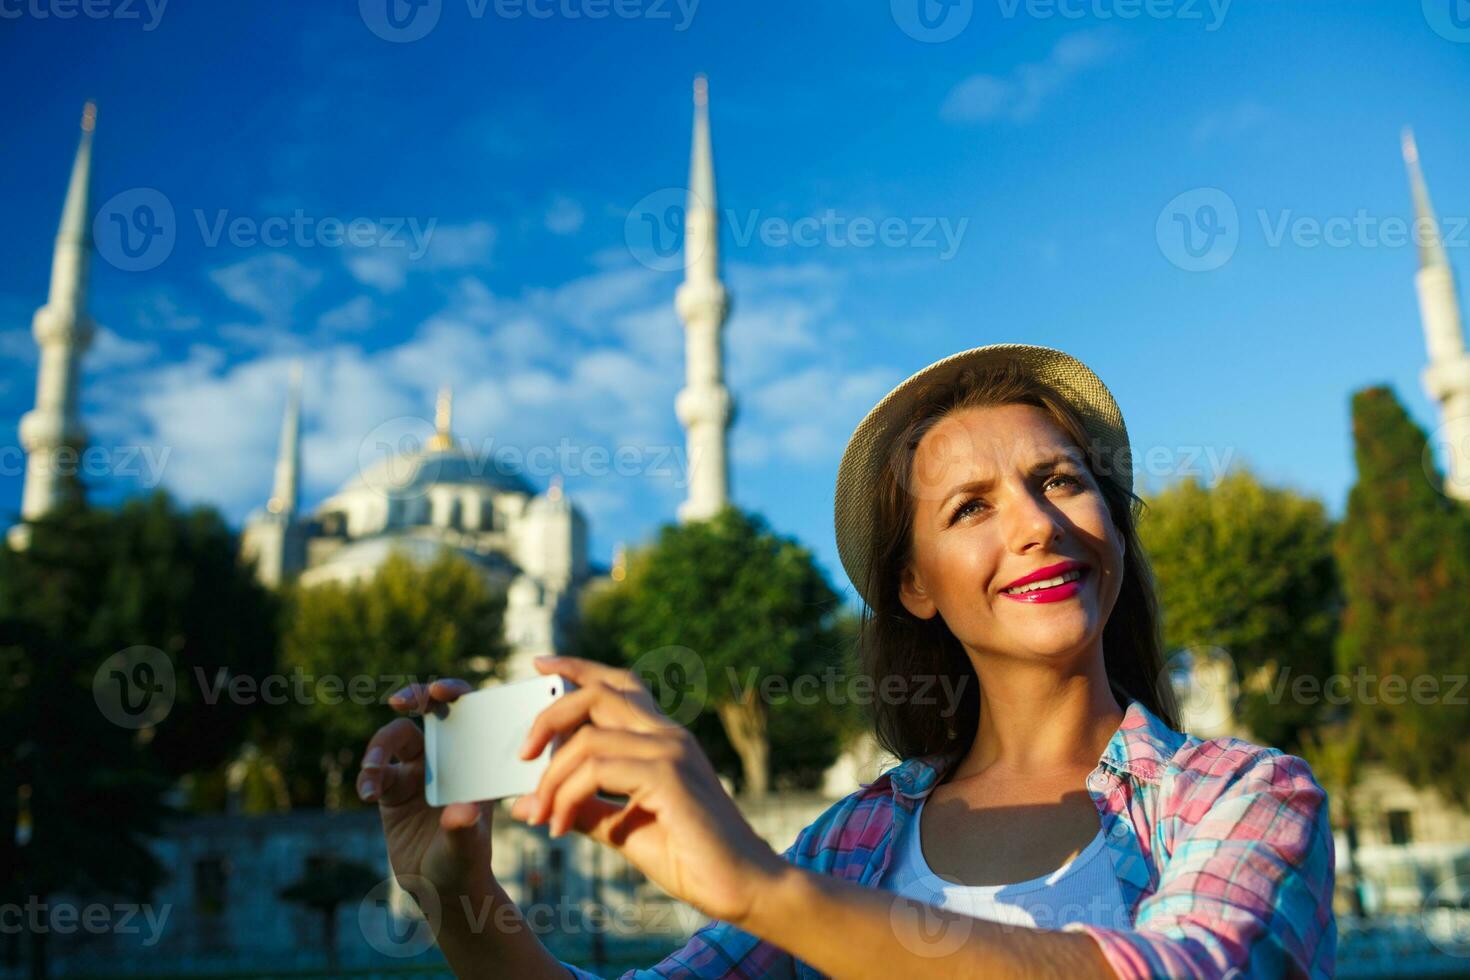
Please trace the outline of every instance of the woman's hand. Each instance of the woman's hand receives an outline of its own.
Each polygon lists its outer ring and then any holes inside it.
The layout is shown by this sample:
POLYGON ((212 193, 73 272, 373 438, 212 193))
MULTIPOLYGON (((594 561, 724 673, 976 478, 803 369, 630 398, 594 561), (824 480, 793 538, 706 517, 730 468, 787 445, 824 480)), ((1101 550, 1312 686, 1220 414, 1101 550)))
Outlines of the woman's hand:
MULTIPOLYGON (((424 742, 422 730, 407 717, 400 717, 380 728, 368 743, 356 785, 363 801, 378 801, 391 867, 400 884, 425 907, 419 893, 432 886, 441 902, 461 896, 480 897, 493 887, 491 868, 491 804, 459 803, 437 808, 427 804, 424 787, 424 742)), ((438 709, 474 689, 464 680, 444 679, 425 685, 415 683, 389 697, 389 703, 400 712, 420 715, 438 709)))
POLYGON ((630 672, 570 656, 536 659, 538 671, 562 675, 580 686, 538 713, 522 751, 522 759, 535 759, 555 736, 570 736, 554 754, 535 792, 517 799, 510 816, 536 825, 547 819, 553 836, 573 828, 615 849, 665 890, 713 918, 739 925, 746 919, 759 892, 789 867, 750 827, 720 783, 709 760, 688 730, 663 715, 638 677, 630 672), (626 804, 613 803, 595 796, 599 792, 629 797, 626 804))

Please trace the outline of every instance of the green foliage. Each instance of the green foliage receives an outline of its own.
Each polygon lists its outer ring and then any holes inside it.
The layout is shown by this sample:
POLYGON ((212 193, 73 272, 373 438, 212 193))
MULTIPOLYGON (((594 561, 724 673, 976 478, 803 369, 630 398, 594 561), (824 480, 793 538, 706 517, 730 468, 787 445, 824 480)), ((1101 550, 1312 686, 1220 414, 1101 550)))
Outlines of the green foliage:
POLYGON ((1366 729, 1365 748, 1369 758, 1385 762, 1419 785, 1434 785, 1462 804, 1470 804, 1470 714, 1456 680, 1470 673, 1470 603, 1470 512, 1441 492, 1442 476, 1426 465, 1426 437, 1386 386, 1357 391, 1351 402, 1358 481, 1349 494, 1346 518, 1336 542, 1336 553, 1344 578, 1347 607, 1337 652, 1339 670, 1353 679, 1354 707, 1366 729))
POLYGON ((1324 683, 1333 670, 1333 644, 1342 602, 1332 551, 1333 526, 1321 503, 1288 490, 1264 486, 1248 469, 1237 468, 1210 489, 1191 478, 1173 484, 1150 501, 1138 529, 1154 570, 1160 599, 1166 656, 1184 648, 1212 646, 1225 649, 1234 661, 1241 689, 1237 716, 1260 742, 1297 752, 1303 732, 1319 721, 1325 703, 1321 696, 1294 697, 1292 683, 1303 675, 1324 683))
POLYGON ((203 506, 180 512, 162 492, 125 502, 114 516, 113 554, 105 583, 105 600, 97 607, 94 623, 101 634, 115 638, 115 649, 141 644, 163 649, 175 666, 176 700, 165 723, 158 726, 149 750, 174 777, 222 764, 240 746, 251 720, 263 710, 259 700, 230 698, 220 684, 232 675, 261 679, 276 670, 278 656, 277 607, 275 597, 238 562, 238 539, 217 511, 203 506))
POLYGON ((376 729, 395 716, 385 699, 406 683, 453 676, 476 682, 486 674, 475 667, 480 658, 494 671, 510 654, 503 638, 504 592, 492 589, 472 563, 445 547, 431 565, 421 566, 402 554, 391 554, 371 580, 349 586, 335 583, 289 590, 282 665, 292 681, 293 698, 271 716, 271 731, 263 737, 286 775, 297 803, 321 803, 323 759, 329 768, 351 763, 376 729))
MULTIPOLYGON (((713 710, 748 690, 776 692, 755 699, 768 718, 772 777, 776 784, 811 787, 838 753, 840 736, 852 727, 853 714, 818 697, 815 704, 801 704, 775 687, 761 688, 771 678, 787 682, 804 673, 819 675, 829 667, 847 676, 851 668, 844 650, 850 638, 838 622, 840 600, 805 546, 771 532, 761 518, 730 507, 708 520, 663 526, 652 545, 629 551, 624 579, 584 596, 572 654, 636 669, 654 652, 674 645, 691 649, 703 664, 707 685, 706 708, 688 724, 719 770, 740 780, 745 779, 733 741, 713 710)), ((656 670, 644 676, 659 695, 656 670)))
POLYGON ((75 500, 32 526, 30 547, 18 552, 0 548, 0 785, 0 888, 43 896, 66 888, 146 896, 163 873, 145 846, 168 811, 162 795, 177 778, 219 766, 237 747, 254 707, 219 699, 211 704, 196 680, 196 670, 211 675, 218 667, 257 672, 273 669, 275 653, 271 599, 236 562, 236 540, 217 513, 204 507, 182 512, 162 493, 127 502, 116 511, 94 510, 75 500), (93 678, 114 653, 135 646, 155 647, 166 655, 175 680, 173 707, 151 727, 135 730, 110 722, 93 693, 93 678), (23 797, 32 836, 23 847, 15 839, 23 797))

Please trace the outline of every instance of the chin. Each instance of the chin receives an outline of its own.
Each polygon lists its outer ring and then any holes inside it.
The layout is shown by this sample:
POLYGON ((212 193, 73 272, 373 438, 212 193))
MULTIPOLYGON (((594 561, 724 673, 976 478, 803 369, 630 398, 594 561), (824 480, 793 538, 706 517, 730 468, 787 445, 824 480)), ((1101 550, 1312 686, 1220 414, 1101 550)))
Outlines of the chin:
POLYGON ((1018 650, 1032 656, 1052 658, 1066 657, 1089 644, 1093 632, 1085 629, 1070 629, 1038 628, 1034 630, 1017 631, 1013 634, 1018 650))

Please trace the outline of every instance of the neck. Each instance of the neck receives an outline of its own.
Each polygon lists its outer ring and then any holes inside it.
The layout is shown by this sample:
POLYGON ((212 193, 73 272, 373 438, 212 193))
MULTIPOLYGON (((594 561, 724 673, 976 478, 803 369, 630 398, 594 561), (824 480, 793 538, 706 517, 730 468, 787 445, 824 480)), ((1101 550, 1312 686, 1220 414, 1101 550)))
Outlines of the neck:
POLYGON ((1062 665, 1044 664, 988 654, 970 654, 980 683, 980 710, 978 727, 972 745, 953 770, 950 779, 961 779, 992 771, 995 775, 1038 776, 1094 767, 1125 715, 1110 689, 1099 638, 1094 648, 1062 665))

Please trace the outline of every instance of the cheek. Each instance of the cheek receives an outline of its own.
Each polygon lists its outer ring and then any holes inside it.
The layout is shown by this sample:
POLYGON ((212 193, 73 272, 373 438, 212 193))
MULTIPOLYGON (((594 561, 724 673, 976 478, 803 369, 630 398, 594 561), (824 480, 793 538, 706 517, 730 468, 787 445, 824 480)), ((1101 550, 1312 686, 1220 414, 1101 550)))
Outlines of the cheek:
POLYGON ((992 532, 981 526, 945 535, 931 547, 927 563, 929 579, 935 583, 940 595, 953 595, 969 598, 986 589, 994 570, 998 545, 992 532))
POLYGON ((1095 547, 1117 554, 1122 550, 1122 541, 1104 501, 1098 495, 1089 495, 1084 499, 1080 499, 1076 507, 1068 510, 1068 515, 1079 534, 1091 540, 1095 547))

